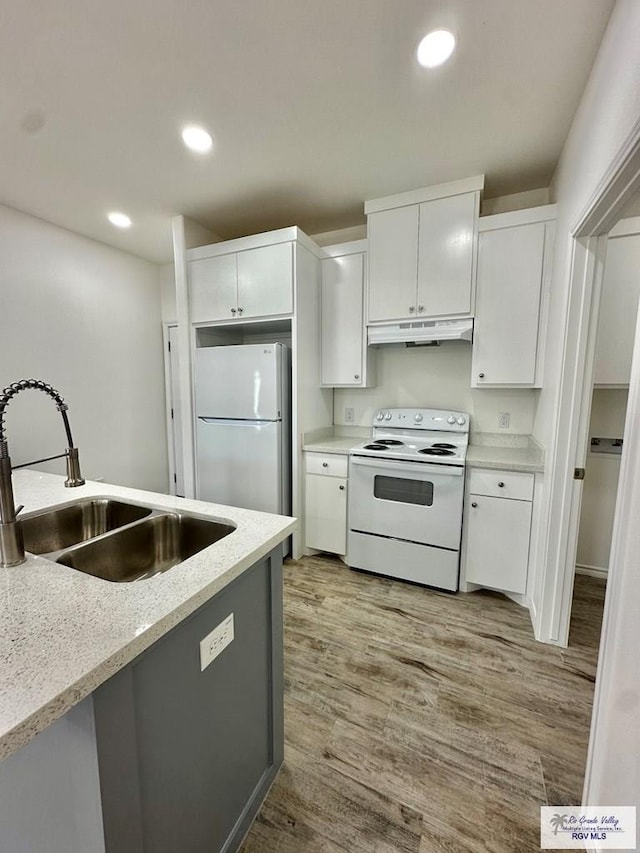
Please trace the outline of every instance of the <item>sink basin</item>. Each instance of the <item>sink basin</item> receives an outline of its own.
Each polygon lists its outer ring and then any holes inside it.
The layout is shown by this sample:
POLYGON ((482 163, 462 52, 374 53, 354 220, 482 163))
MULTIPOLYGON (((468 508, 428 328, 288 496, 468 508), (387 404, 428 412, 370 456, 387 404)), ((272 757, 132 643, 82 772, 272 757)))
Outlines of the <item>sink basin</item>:
POLYGON ((231 533, 236 528, 229 524, 176 513, 162 513, 102 537, 78 546, 59 555, 57 562, 108 581, 127 582, 149 578, 172 567, 231 533))
POLYGON ((22 527, 26 551, 38 555, 59 551, 144 518, 151 515, 152 509, 107 498, 103 499, 86 499, 67 506, 42 512, 22 520, 22 527))

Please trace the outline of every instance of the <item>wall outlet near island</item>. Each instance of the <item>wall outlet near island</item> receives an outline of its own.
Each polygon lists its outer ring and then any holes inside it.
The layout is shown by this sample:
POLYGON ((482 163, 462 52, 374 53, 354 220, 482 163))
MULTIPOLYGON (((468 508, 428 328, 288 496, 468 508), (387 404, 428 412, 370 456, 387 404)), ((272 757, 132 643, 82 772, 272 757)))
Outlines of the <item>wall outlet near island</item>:
POLYGON ((510 424, 510 413, 506 412, 500 412, 498 416, 498 424, 499 428, 504 429, 509 428, 510 424))
POLYGON ((234 640, 234 615, 232 612, 200 642, 200 660, 201 672, 234 640))
POLYGON ((354 408, 350 407, 345 407, 344 412, 344 419, 346 423, 354 422, 354 408))

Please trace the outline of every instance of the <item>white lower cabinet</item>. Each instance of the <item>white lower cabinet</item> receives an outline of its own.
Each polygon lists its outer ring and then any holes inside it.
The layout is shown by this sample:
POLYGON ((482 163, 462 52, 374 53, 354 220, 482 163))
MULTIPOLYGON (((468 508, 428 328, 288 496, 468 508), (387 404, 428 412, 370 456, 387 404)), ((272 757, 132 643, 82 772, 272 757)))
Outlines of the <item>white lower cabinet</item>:
POLYGON ((347 509, 347 481, 348 460, 347 456, 307 452, 305 456, 306 462, 305 489, 305 545, 309 549, 344 555, 346 551, 347 509))
POLYGON ((526 590, 531 527, 534 474, 493 470, 470 469, 465 507, 463 544, 464 552, 463 579, 468 583, 507 592, 523 595, 526 590))

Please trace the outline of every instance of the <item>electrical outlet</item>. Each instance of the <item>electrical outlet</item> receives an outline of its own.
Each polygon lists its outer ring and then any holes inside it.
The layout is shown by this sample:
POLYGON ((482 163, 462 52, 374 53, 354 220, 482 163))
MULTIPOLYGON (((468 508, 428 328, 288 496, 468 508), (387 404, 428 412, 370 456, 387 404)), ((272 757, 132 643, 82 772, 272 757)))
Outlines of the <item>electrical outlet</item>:
POLYGON ((354 420, 354 408, 350 407, 345 407, 344 412, 344 416, 345 422, 353 422, 354 420))
POLYGON ((510 424, 510 413, 506 412, 500 412, 498 418, 498 427, 504 429, 509 428, 510 424))
POLYGON ((234 640, 234 614, 232 613, 209 633, 200 643, 200 658, 201 672, 234 640))

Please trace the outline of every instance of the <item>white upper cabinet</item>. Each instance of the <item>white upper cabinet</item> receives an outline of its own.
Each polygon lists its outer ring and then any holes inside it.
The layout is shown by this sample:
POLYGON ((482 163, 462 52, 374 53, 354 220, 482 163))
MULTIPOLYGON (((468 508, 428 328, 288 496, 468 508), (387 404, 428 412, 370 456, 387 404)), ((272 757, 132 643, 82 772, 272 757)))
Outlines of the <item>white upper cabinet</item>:
POLYGON ((368 237, 368 323, 391 322, 403 320, 469 316, 473 314, 474 267, 479 198, 484 181, 482 176, 366 202, 368 237))
POLYGON ((257 240, 271 238, 268 234, 218 244, 189 251, 188 270, 191 319, 193 323, 207 323, 230 320, 241 320, 272 316, 289 315, 293 312, 293 242, 289 240, 256 245, 257 240))
POLYGON ((475 228, 478 201, 476 193, 467 193, 422 203, 419 208, 418 279, 416 312, 431 317, 447 315, 469 315, 472 311, 472 284, 475 228))
POLYGON ((417 270, 419 207, 415 205, 378 212, 368 216, 367 223, 369 278, 369 301, 368 318, 370 322, 404 318, 414 313, 417 300, 417 270))
POLYGON ((475 317, 472 356, 472 387, 537 387, 541 385, 547 285, 550 267, 555 211, 555 205, 480 218, 475 317))
POLYGON ((239 252, 237 256, 238 286, 238 310, 241 317, 253 317, 284 314, 291 314, 293 310, 293 243, 282 243, 239 252))
POLYGON ((367 349, 364 314, 364 295, 366 252, 366 240, 324 248, 325 252, 332 256, 322 260, 321 311, 321 385, 331 387, 343 386, 366 387, 375 382, 372 367, 373 351, 367 349))
POLYGON ((237 308, 237 267, 235 254, 227 254, 190 261, 188 268, 191 317, 195 323, 204 320, 227 320, 233 317, 237 308))
POLYGON ((594 384, 604 386, 627 386, 629 382, 640 290, 640 216, 620 221, 610 233, 607 246, 599 311, 594 370, 594 384))

